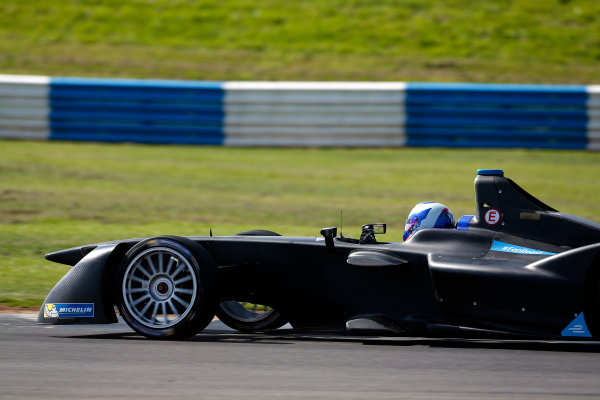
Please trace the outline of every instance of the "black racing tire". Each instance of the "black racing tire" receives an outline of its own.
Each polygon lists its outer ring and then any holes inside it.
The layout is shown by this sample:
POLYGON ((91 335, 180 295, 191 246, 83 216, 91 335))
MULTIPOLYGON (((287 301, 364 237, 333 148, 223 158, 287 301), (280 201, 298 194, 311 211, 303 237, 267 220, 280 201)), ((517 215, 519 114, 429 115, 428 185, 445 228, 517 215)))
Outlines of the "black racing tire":
POLYGON ((234 234, 237 236, 281 236, 281 235, 275 232, 267 230, 257 229, 252 229, 254 230, 249 230, 241 232, 234 234))
POLYGON ((586 278, 586 285, 584 291, 584 311, 586 324, 594 340, 600 340, 600 251, 595 257, 590 266, 590 269, 586 278))
POLYGON ((216 264, 213 258, 202 246, 187 238, 172 236, 162 236, 142 241, 128 251, 117 269, 114 286, 116 303, 121 315, 130 327, 140 334, 153 339, 181 339, 195 335, 207 326, 212 320, 215 314, 218 302, 216 264))
POLYGON ((595 306, 594 310, 595 314, 592 318, 593 323, 591 327, 591 331, 592 337, 596 340, 600 340, 600 279, 596 280, 595 301, 595 306))
POLYGON ((246 309, 243 302, 232 300, 225 301, 221 301, 217 310, 217 316, 223 323, 231 328, 245 333, 249 333, 276 329, 284 325, 289 321, 277 311, 266 306, 266 311, 259 313, 253 310, 246 309))
MULTIPOLYGON (((243 301, 231 300, 224 300, 220 302, 216 312, 217 317, 226 325, 233 329, 246 333, 276 329, 284 325, 289 321, 277 311, 269 307, 261 305, 253 305, 250 310, 245 307, 247 303, 243 301)), ((242 236, 281 236, 280 234, 266 230, 255 229, 242 232, 235 234, 242 236)))

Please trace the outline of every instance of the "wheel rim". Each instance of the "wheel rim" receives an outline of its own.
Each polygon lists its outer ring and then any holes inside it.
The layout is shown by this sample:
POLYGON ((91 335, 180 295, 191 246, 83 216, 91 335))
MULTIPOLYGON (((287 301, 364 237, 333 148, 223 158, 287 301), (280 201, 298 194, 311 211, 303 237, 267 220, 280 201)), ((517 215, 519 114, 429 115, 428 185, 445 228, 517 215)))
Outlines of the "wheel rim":
POLYGON ((165 247, 157 247, 143 251, 130 262, 125 272, 122 287, 122 294, 126 308, 132 318, 142 325, 155 329, 163 329, 173 326, 186 317, 192 310, 198 287, 198 283, 192 266, 186 257, 176 250, 165 247))
POLYGON ((240 302, 233 300, 221 301, 221 309, 232 318, 245 323, 256 323, 264 320, 277 311, 269 307, 258 304, 246 302, 240 302))

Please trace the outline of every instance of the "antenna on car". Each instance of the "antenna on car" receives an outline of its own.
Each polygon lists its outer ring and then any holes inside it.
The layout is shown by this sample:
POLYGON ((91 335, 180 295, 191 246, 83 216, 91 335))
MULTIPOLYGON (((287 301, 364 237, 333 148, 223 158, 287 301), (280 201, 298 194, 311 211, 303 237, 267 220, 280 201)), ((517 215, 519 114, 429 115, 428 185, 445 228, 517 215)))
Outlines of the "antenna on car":
POLYGON ((210 232, 210 237, 214 236, 213 235, 212 231, 212 227, 210 227, 209 234, 210 232))
POLYGON ((342 234, 343 228, 343 210, 340 210, 340 237, 343 237, 343 232, 342 234))

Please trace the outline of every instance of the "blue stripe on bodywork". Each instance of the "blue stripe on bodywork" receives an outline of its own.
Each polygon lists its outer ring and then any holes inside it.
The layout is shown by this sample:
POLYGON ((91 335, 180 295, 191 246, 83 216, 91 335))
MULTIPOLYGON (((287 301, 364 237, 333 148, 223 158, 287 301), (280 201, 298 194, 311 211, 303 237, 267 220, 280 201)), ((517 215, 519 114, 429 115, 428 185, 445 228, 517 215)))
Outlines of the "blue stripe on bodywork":
POLYGON ((209 145, 222 145, 224 141, 223 123, 224 119, 224 94, 223 83, 218 82, 113 79, 68 78, 52 78, 50 82, 50 113, 49 117, 50 139, 59 140, 188 144, 209 145))
POLYGON ((523 247, 494 240, 490 250, 517 254, 532 255, 554 255, 557 253, 548 252, 540 250, 523 247))

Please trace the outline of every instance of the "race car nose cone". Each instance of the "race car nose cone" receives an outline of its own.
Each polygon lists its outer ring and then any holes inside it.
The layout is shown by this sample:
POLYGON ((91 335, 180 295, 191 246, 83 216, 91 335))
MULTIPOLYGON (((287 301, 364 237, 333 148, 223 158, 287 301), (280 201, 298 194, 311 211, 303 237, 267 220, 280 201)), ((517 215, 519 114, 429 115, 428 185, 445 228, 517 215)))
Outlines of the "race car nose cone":
POLYGON ((502 177, 505 175, 504 174, 503 170, 495 169, 481 169, 477 170, 477 175, 488 176, 498 176, 502 177))

